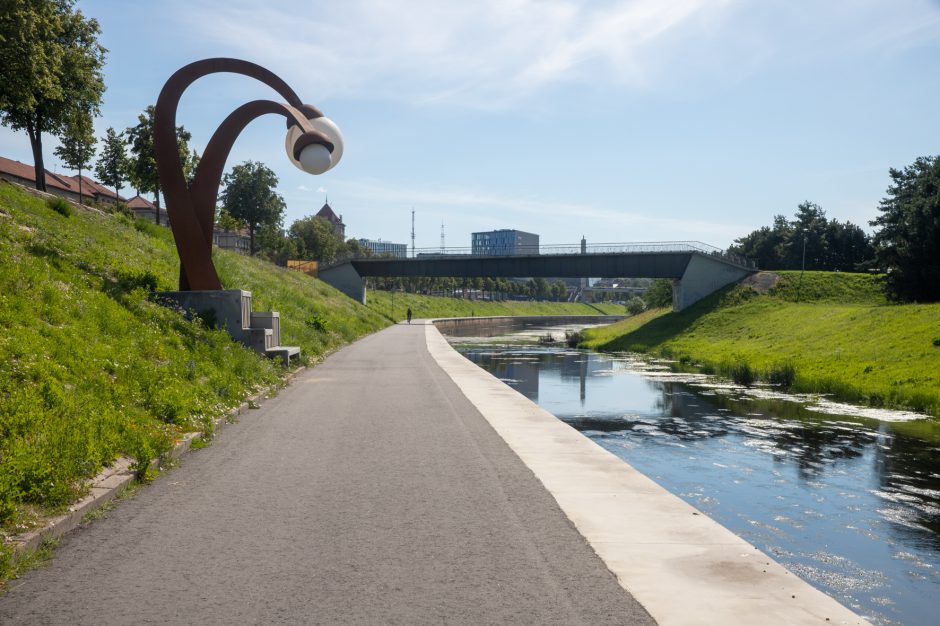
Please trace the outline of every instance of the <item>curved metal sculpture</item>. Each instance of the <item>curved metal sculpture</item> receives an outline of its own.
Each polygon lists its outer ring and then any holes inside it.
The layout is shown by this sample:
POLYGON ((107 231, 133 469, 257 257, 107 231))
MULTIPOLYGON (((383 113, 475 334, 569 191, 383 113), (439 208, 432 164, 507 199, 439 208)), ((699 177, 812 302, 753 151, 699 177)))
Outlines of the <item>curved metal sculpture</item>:
POLYGON ((211 257, 215 207, 224 166, 236 138, 249 123, 258 117, 271 113, 286 116, 288 130, 286 145, 289 158, 294 165, 309 173, 320 174, 334 167, 342 156, 343 140, 339 129, 315 107, 302 103, 294 91, 280 78, 265 68, 243 60, 228 58, 214 58, 195 62, 180 69, 169 78, 158 97, 154 115, 154 145, 160 184, 180 260, 180 291, 219 290, 221 285, 211 257), (199 78, 214 73, 235 73, 251 77, 270 86, 286 100, 287 104, 264 100, 255 100, 240 106, 225 119, 212 136, 199 163, 191 187, 184 177, 176 136, 176 114, 179 101, 186 88, 199 78))

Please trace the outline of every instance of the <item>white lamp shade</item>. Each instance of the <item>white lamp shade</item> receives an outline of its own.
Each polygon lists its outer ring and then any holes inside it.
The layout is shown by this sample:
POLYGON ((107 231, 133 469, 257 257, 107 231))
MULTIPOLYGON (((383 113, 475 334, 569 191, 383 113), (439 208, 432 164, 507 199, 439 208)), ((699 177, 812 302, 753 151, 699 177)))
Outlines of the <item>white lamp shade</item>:
POLYGON ((314 129, 324 134, 334 145, 334 149, 331 155, 331 163, 330 168, 334 167, 340 160, 343 154, 344 146, 344 138, 339 128, 333 121, 326 117, 321 117, 308 120, 314 129))
POLYGON ((302 169, 306 172, 313 174, 322 174, 332 167, 331 155, 329 151, 325 146, 318 144, 310 144, 301 150, 299 161, 302 169))
MULTIPOLYGON (((344 140, 341 132, 336 124, 326 116, 308 120, 312 127, 327 137, 335 145, 332 154, 324 146, 319 146, 327 155, 329 162, 325 169, 316 172, 304 166, 302 162, 294 157, 294 145, 304 131, 299 125, 292 125, 289 129, 285 141, 285 149, 289 159, 297 168, 310 173, 319 174, 331 169, 338 163, 343 154, 344 140)), ((321 156, 315 156, 313 151, 309 157, 310 166, 318 169, 321 156)), ((307 152, 308 146, 302 154, 307 152)))

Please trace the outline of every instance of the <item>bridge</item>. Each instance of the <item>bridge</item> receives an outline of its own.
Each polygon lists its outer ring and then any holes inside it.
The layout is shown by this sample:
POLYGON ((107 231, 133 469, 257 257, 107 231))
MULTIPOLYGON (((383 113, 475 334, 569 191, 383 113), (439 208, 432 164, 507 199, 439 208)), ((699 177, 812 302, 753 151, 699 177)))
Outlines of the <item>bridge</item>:
POLYGON ((319 278, 356 300, 366 303, 365 277, 575 277, 612 277, 660 278, 673 279, 673 306, 675 311, 680 311, 724 286, 736 282, 758 270, 752 261, 700 242, 656 242, 651 243, 633 243, 543 246, 512 255, 473 254, 466 248, 420 250, 411 258, 382 257, 354 258, 338 262, 320 269, 319 278))

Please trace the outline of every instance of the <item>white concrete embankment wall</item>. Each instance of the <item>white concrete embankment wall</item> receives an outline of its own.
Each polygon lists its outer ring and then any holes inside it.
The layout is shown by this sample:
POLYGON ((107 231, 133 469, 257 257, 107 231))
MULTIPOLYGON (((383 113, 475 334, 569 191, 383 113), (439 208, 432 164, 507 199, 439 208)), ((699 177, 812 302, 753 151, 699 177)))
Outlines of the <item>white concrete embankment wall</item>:
POLYGON ((617 578, 660 624, 788 625, 807 624, 868 624, 864 619, 793 574, 764 553, 662 487, 454 351, 433 324, 426 325, 426 344, 434 359, 555 498, 560 507, 617 578))

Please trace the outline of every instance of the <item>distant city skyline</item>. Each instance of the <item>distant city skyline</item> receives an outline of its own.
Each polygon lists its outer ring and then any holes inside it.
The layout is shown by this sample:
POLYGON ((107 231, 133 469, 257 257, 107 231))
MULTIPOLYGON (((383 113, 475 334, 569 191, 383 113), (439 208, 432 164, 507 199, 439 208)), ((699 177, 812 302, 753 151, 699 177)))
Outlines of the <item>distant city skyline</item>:
MULTIPOLYGON (((102 117, 96 120, 96 136, 133 125, 173 71, 201 57, 232 56, 260 63, 274 71, 339 125, 347 138, 343 163, 324 176, 310 177, 292 167, 284 154, 284 120, 270 116, 253 123, 235 144, 227 167, 252 159, 276 171, 288 208, 284 225, 317 212, 327 199, 346 224, 346 236, 411 244, 411 210, 415 211, 416 248, 439 248, 442 221, 448 247, 470 246, 471 232, 510 228, 539 234, 542 244, 648 241, 695 240, 722 247, 782 214, 790 218, 802 200, 817 202, 833 220, 851 221, 867 231, 890 182, 888 168, 903 168, 920 156, 940 153, 940 80, 940 3, 935 0, 833 0, 829 2, 704 0, 659 1, 487 0, 479 2, 350 0, 340 3, 286 1, 272 6, 244 0, 158 0, 146 3, 81 0, 75 6, 101 23, 103 45, 109 49, 102 117)), ((218 123, 234 108, 254 98, 278 98, 270 90, 243 77, 216 76, 200 80, 186 93, 177 120, 193 134, 191 146, 201 152, 218 123)), ((0 155, 32 164, 27 134, 0 127, 0 155)), ((66 173, 52 153, 57 141, 45 137, 46 167, 66 173)))

